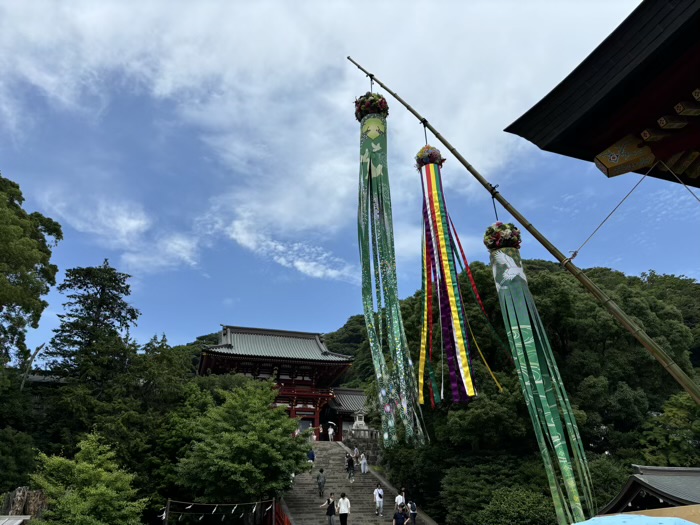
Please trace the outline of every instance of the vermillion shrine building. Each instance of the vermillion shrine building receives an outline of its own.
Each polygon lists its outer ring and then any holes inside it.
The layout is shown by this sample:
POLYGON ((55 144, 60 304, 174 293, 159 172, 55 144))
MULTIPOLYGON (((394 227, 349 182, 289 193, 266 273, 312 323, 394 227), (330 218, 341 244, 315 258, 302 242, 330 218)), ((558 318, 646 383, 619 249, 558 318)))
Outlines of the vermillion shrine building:
POLYGON ((199 375, 236 373, 263 380, 274 378, 279 390, 275 405, 288 407, 290 416, 300 418, 300 431, 313 427, 317 440, 328 440, 328 427, 333 426, 335 430, 334 439, 341 440, 344 433, 355 431, 367 432, 364 421, 366 398, 362 390, 337 387, 343 376, 352 365, 353 357, 331 352, 325 345, 321 334, 314 333, 228 326, 222 326, 219 336, 219 344, 205 348, 201 354, 198 369, 199 375))

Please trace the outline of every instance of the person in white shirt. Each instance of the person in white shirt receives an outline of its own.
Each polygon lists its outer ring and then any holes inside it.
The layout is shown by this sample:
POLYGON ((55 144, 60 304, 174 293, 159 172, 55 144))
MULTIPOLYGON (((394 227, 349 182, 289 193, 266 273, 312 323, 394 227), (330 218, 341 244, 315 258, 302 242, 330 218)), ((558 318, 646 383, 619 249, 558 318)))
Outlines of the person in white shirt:
POLYGON ((395 510, 399 510, 402 505, 405 505, 406 501, 406 489, 404 488, 403 487, 395 499, 395 510))
POLYGON ((384 492, 381 486, 381 484, 377 484, 377 486, 373 493, 373 500, 375 504, 375 515, 383 516, 383 500, 384 492))
POLYGON ((360 456, 360 462, 361 470, 362 474, 367 474, 368 472, 368 463, 366 455, 363 452, 360 456))
POLYGON ((328 440, 333 442, 334 438, 335 431, 333 426, 329 426, 328 429, 328 440))
POLYGON ((340 498, 337 503, 338 514, 340 519, 340 525, 347 525, 347 521, 351 506, 349 500, 343 491, 340 498))

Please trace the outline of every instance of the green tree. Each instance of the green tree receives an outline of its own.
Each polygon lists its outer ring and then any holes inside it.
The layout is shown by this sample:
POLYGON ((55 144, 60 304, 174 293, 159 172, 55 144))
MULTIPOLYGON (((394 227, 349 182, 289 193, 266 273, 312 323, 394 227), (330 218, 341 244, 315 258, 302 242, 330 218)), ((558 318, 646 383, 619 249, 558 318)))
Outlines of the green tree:
POLYGON ((42 297, 49 292, 50 287, 55 284, 57 266, 50 263, 53 248, 62 238, 62 231, 59 224, 37 212, 29 213, 22 208, 24 199, 18 184, 0 175, 0 364, 4 364, 11 359, 11 350, 16 347, 21 361, 28 356, 24 340, 27 325, 37 329, 42 312, 48 304, 42 297))
POLYGON ((556 523, 553 505, 550 499, 542 494, 531 490, 519 488, 501 488, 494 491, 491 499, 484 509, 478 513, 476 522, 491 525, 547 525, 556 523))
POLYGON ((625 484, 631 472, 629 465, 625 465, 605 455, 591 458, 589 461, 589 467, 591 475, 595 501, 598 509, 604 506, 617 496, 625 484))
POLYGON ((481 521, 479 514, 494 498, 495 492, 502 488, 514 489, 519 488, 531 490, 541 495, 547 490, 546 476, 539 455, 516 456, 491 453, 490 454, 474 455, 463 458, 447 458, 446 462, 452 464, 459 463, 463 465, 448 468, 442 481, 442 488, 440 499, 446 512, 445 521, 448 525, 480 525, 489 521, 481 521))
POLYGON ((466 407, 452 407, 447 416, 447 433, 445 437, 455 445, 467 445, 473 450, 502 450, 510 448, 515 448, 514 444, 520 442, 526 446, 530 443, 522 438, 529 437, 532 432, 530 419, 524 410, 524 402, 519 384, 512 378, 502 378, 505 387, 504 394, 482 394, 466 407))
POLYGON ((108 440, 127 469, 136 475, 135 482, 141 494, 154 500, 164 500, 168 497, 187 497, 176 484, 177 476, 176 470, 178 458, 184 455, 187 447, 195 437, 198 419, 215 404, 214 398, 209 391, 195 380, 193 362, 196 350, 192 345, 171 348, 164 337, 154 338, 144 346, 125 376, 120 381, 128 390, 121 395, 120 402, 122 409, 105 412, 96 418, 96 427, 108 440))
POLYGON ((36 453, 33 447, 33 441, 30 435, 23 432, 20 432, 8 427, 0 430, 0 472, 2 472, 2 476, 0 476, 0 494, 4 492, 11 491, 20 486, 26 485, 29 479, 29 475, 34 469, 35 459, 36 453))
POLYGON ((641 275, 644 288, 662 301, 676 306, 682 315, 683 323, 690 329, 693 336, 693 341, 690 351, 694 366, 700 366, 700 283, 693 279, 684 276, 662 275, 652 270, 641 275))
POLYGON ((36 487, 45 491, 49 499, 50 508, 37 523, 51 525, 138 525, 146 500, 136 498, 136 490, 132 487, 133 475, 119 468, 114 452, 104 444, 99 436, 93 433, 78 444, 79 451, 73 460, 58 456, 39 455, 39 471, 31 477, 36 487))
POLYGON ((663 413, 652 418, 644 426, 645 430, 642 442, 644 449, 643 453, 647 464, 661 466, 686 466, 700 464, 700 408, 687 393, 680 393, 671 397, 664 406, 663 413))
POLYGON ((51 373, 63 381, 46 411, 49 440, 52 444, 50 450, 57 451, 64 447, 73 448, 83 433, 90 431, 99 419, 110 414, 130 413, 135 402, 132 395, 137 379, 131 372, 137 357, 138 346, 129 339, 129 328, 135 324, 139 314, 138 310, 127 303, 126 299, 130 294, 129 275, 119 272, 106 261, 100 266, 68 269, 64 282, 57 289, 67 295, 60 325, 54 332, 47 355, 51 373))
POLYGON ((127 303, 126 299, 130 294, 129 275, 118 271, 105 260, 101 266, 68 269, 64 282, 57 287, 61 293, 67 293, 68 301, 63 304, 66 313, 59 315, 61 322, 59 327, 55 330, 47 356, 52 358, 51 369, 53 373, 62 377, 78 378, 90 382, 101 382, 125 370, 135 354, 133 346, 129 344, 128 337, 130 327, 135 325, 140 314, 138 310, 127 303))
POLYGON ((199 420, 196 440, 187 454, 180 462, 179 471, 182 485, 191 490, 194 497, 208 501, 234 501, 242 498, 257 499, 271 496, 290 487, 292 475, 309 469, 306 458, 309 447, 306 436, 292 437, 298 423, 289 417, 285 409, 272 407, 277 393, 272 382, 249 380, 233 392, 219 392, 224 399, 223 404, 209 409, 204 417, 199 420))

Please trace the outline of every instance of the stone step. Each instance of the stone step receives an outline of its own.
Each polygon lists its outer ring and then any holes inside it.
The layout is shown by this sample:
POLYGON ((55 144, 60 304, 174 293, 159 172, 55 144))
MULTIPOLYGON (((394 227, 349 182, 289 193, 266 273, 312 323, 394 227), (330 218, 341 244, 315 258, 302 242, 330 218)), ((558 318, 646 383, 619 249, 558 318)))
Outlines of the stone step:
MULTIPOLYGON (((296 475, 292 489, 283 497, 295 525, 317 525, 326 523, 325 508, 318 507, 326 500, 331 491, 335 493, 336 501, 344 491, 351 504, 351 513, 349 521, 354 524, 364 524, 375 525, 391 523, 394 511, 396 492, 382 484, 384 491, 384 517, 376 516, 372 494, 379 480, 371 473, 362 474, 358 464, 355 469, 355 481, 351 483, 345 470, 345 457, 346 451, 338 442, 313 442, 313 448, 317 458, 311 471, 296 475), (324 497, 319 497, 316 477, 322 467, 326 478, 324 497)), ((426 524, 419 517, 417 523, 426 524)))

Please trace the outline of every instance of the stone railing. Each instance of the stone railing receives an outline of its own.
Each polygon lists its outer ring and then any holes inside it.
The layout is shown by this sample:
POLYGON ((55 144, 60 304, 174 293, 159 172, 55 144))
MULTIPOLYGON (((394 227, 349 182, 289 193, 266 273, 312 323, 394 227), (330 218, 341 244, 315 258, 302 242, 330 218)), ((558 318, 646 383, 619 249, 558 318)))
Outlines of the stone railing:
POLYGON ((379 431, 372 429, 353 429, 344 432, 349 435, 350 439, 369 440, 376 441, 380 438, 379 431))
POLYGON ((361 453, 365 453, 370 465, 376 465, 381 463, 382 455, 382 450, 380 444, 380 435, 379 431, 372 429, 355 429, 350 431, 345 432, 343 438, 343 444, 352 450, 357 447, 361 453))

